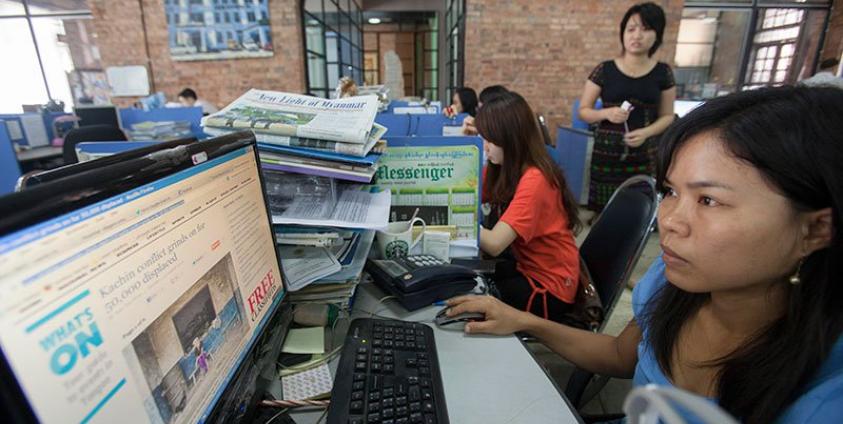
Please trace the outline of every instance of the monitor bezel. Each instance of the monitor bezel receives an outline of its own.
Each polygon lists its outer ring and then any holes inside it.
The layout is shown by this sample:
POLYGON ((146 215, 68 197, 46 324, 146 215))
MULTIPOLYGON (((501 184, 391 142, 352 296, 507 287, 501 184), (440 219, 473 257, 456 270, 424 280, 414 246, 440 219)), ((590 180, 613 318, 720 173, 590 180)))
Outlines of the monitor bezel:
MULTIPOLYGON (((198 153, 206 153, 208 160, 227 154, 240 148, 251 147, 257 164, 261 193, 271 229, 272 217, 265 188, 265 180, 260 167, 260 159, 254 135, 250 130, 213 138, 200 142, 156 151, 139 158, 129 154, 126 161, 114 163, 105 157, 88 162, 94 165, 105 162, 104 166, 87 168, 82 172, 57 179, 30 189, 0 197, 0 215, 5 217, 0 224, 0 237, 5 235, 122 193, 137 187, 184 170, 201 163, 193 164, 192 157, 198 153), (30 219, 19 219, 9 223, 5 216, 5 211, 14 211, 19 216, 46 203, 49 209, 41 210, 30 219), (108 180, 115 175, 123 175, 128 184, 116 184, 108 180), (163 167, 150 171, 149 167, 161 162, 161 158, 170 162, 163 167), (45 202, 45 198, 56 203, 45 202)), ((221 395, 204 409, 203 416, 209 418, 219 414, 219 406, 230 395, 230 391, 243 376, 245 367, 258 366, 259 359, 255 357, 255 350, 260 348, 267 332, 272 328, 269 324, 276 321, 278 314, 290 315, 286 293, 287 289, 279 262, 283 294, 273 302, 260 330, 246 346, 243 358, 231 374, 225 386, 218 387, 215 392, 221 395)), ((38 417, 8 360, 1 344, 0 347, 0 403, 12 422, 38 423, 38 417)), ((256 401, 261 394, 260 380, 250 384, 256 385, 255 392, 246 408, 245 415, 252 415, 257 407, 256 401)), ((275 232, 270 230, 275 257, 279 254, 275 232)), ((283 325, 288 325, 290 319, 281 319, 283 325)))
POLYGON ((119 128, 123 128, 122 118, 120 114, 120 109, 116 105, 112 104, 104 104, 102 105, 83 105, 77 106, 73 108, 74 114, 75 115, 80 118, 79 127, 85 127, 95 125, 106 125, 104 124, 83 124, 83 119, 77 112, 81 110, 83 111, 88 110, 100 110, 113 109, 116 117, 117 127, 119 128))

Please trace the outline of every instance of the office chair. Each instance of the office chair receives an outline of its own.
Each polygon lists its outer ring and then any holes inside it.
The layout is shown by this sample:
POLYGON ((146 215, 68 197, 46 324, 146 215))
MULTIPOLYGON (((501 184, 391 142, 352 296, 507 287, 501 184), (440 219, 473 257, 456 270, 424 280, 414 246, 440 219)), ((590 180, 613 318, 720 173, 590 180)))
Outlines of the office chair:
POLYGON ((716 404, 701 396, 673 387, 650 384, 634 389, 628 394, 624 402, 623 409, 627 415, 627 423, 632 424, 647 424, 651 423, 682 424, 686 423, 686 414, 692 414, 696 422, 707 424, 739 424, 736 419, 716 404))
MULTIPOLYGON (((628 179, 617 188, 600 214, 580 247, 580 253, 590 273, 605 310, 604 320, 597 332, 602 332, 607 322, 641 255, 654 225, 658 203, 658 198, 654 180, 651 176, 639 175, 628 179)), ((609 378, 598 376, 594 384, 589 387, 589 382, 595 377, 593 373, 577 368, 570 377, 565 389, 565 394, 575 407, 579 408, 590 400, 607 382, 609 378), (585 388, 589 388, 587 396, 585 388)))
POLYGON ((540 114, 536 114, 539 126, 544 142, 546 146, 553 146, 553 142, 551 138, 549 130, 544 116, 540 114))
POLYGON ((125 134, 120 128, 108 125, 92 125, 73 129, 67 133, 64 140, 63 149, 63 157, 65 165, 73 164, 78 162, 78 158, 75 149, 77 144, 83 142, 112 141, 126 141, 127 138, 125 134))

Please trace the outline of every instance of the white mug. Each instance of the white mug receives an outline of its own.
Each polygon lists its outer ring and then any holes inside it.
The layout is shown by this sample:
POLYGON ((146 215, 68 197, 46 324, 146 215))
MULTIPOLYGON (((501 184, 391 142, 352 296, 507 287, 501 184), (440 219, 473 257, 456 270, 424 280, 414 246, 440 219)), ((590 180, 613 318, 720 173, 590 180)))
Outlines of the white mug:
POLYGON ((379 252, 384 259, 393 259, 402 258, 408 256, 410 251, 415 247, 422 238, 426 227, 424 220, 417 217, 410 221, 401 221, 389 223, 384 229, 377 231, 377 243, 379 252), (412 238, 412 227, 417 222, 421 222, 422 226, 422 230, 414 241, 412 238))

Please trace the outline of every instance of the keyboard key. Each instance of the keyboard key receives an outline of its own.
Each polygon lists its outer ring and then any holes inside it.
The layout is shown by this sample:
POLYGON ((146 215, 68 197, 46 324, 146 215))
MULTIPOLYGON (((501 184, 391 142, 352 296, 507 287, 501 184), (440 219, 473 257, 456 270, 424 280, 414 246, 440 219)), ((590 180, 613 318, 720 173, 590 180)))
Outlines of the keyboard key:
POLYGON ((391 419, 385 419, 381 421, 381 424, 395 424, 395 421, 391 419))
POLYGON ((364 392, 362 391, 354 391, 353 393, 352 391, 351 400, 354 401, 358 401, 363 400, 364 394, 364 392))
POLYGON ((350 408, 349 408, 352 413, 361 413, 363 410, 363 402, 361 401, 352 401, 350 404, 350 408))
POLYGON ((364 347, 360 347, 357 349, 357 353, 360 354, 366 354, 368 352, 368 348, 364 347))
POLYGON ((429 414, 425 414, 424 419, 424 424, 436 424, 436 420, 435 415, 429 414))
POLYGON ((386 419, 395 417, 395 410, 392 408, 384 408, 381 413, 382 417, 386 419))
POLYGON ((413 402, 409 404, 409 408, 412 414, 414 412, 419 412, 421 409, 421 403, 419 402, 413 402))
POLYGON ((410 415, 410 423, 416 424, 424 422, 423 421, 423 417, 421 413, 414 413, 410 415))
POLYGON ((353 383, 352 389, 356 391, 359 390, 364 390, 365 388, 365 382, 361 381, 357 381, 353 383))
POLYGON ((406 366, 409 368, 416 368, 417 364, 417 361, 414 359, 407 359, 406 362, 406 366))
POLYGON ((370 402, 367 408, 369 413, 375 412, 379 412, 381 407, 381 404, 378 402, 370 402))
POLYGON ((422 408, 425 413, 433 413, 435 410, 433 403, 428 401, 429 402, 425 402, 422 404, 422 408))
POLYGON ((353 381, 357 382, 358 381, 365 381, 366 379, 366 374, 362 373, 355 373, 353 376, 353 381))
POLYGON ((394 400, 394 398, 390 397, 384 397, 381 403, 384 408, 391 408, 395 405, 394 400))
POLYGON ((419 384, 419 378, 415 376, 411 376, 407 378, 407 380, 408 384, 412 385, 416 385, 419 384))
POLYGON ((368 358, 367 355, 363 354, 359 354, 357 355, 356 356, 356 361, 367 361, 368 358))
POLYGON ((380 415, 377 413, 372 413, 374 414, 369 414, 367 417, 367 423, 372 423, 372 424, 381 422, 380 421, 380 415))
POLYGON ((362 418, 350 418, 349 420, 349 424, 364 424, 364 422, 362 418))
POLYGON ((408 424, 409 422, 408 418, 404 417, 403 417, 395 420, 395 424, 408 424))
POLYGON ((408 397, 411 403, 412 402, 416 402, 420 400, 421 399, 421 395, 420 390, 417 386, 414 386, 410 388, 408 397))
POLYGON ((366 369, 366 362, 356 362, 355 365, 355 369, 359 371, 365 371, 366 369))
POLYGON ((400 407, 396 408, 396 416, 399 417, 406 417, 409 413, 408 408, 405 406, 398 406, 400 407))
POLYGON ((432 392, 429 390, 425 390, 422 390, 422 400, 428 401, 432 400, 432 392))
POLYGON ((396 397, 396 405, 401 406, 406 406, 407 404, 407 397, 405 396, 400 396, 396 397))
POLYGON ((392 374, 394 371, 394 365, 392 364, 386 364, 385 366, 384 364, 383 371, 385 373, 392 374))
POLYGON ((369 393, 369 402, 375 402, 379 400, 380 398, 380 392, 378 391, 374 391, 369 393))
POLYGON ((425 376, 430 376, 430 371, 429 367, 420 367, 419 370, 420 375, 425 376))

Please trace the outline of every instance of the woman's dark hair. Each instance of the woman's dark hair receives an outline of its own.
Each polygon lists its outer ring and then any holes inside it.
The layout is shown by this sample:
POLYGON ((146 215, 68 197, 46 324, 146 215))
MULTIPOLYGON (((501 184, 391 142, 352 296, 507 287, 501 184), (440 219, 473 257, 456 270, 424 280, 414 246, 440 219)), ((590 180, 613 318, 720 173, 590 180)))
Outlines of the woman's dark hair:
POLYGON ((498 96, 509 91, 507 88, 501 85, 493 85, 485 88, 480 92, 479 97, 479 103, 484 104, 489 102, 498 96))
MULTIPOLYGON (((753 167, 798 210, 818 210, 831 207, 833 232, 831 245, 806 256, 799 272, 801 284, 791 285, 786 282, 787 302, 783 315, 759 331, 743 345, 726 356, 710 361, 707 365, 720 367, 716 387, 720 405, 744 423, 771 423, 805 390, 843 331, 843 246, 840 239, 843 225, 843 175, 839 168, 843 160, 843 145, 840 141, 843 127, 839 114, 843 107, 843 90, 830 87, 805 87, 799 86, 749 90, 710 100, 673 124, 662 137, 657 166, 657 183, 662 190, 668 169, 677 152, 694 136, 705 133, 720 140, 728 152, 753 167)), ((671 284, 666 284, 647 306, 643 319, 648 330, 648 341, 663 372, 669 377, 674 350, 682 327, 711 296, 704 293, 688 293, 671 284)))
POLYGON ((664 31, 666 24, 666 19, 663 9, 657 4, 651 2, 647 2, 634 5, 626 12, 620 23, 620 38, 622 49, 625 50, 624 41, 624 35, 628 22, 632 16, 637 15, 639 16, 645 28, 649 30, 654 30, 656 34, 656 39, 653 45, 648 52, 648 56, 651 58, 662 44, 664 31))
POLYGON ((485 190, 491 202, 507 205, 512 200, 519 182, 525 170, 531 166, 536 167, 552 185, 560 191, 560 199, 567 215, 568 228, 577 233, 581 226, 577 204, 560 169, 548 154, 534 113, 524 98, 515 92, 507 91, 492 99, 479 110, 475 123, 479 133, 485 140, 502 148, 505 160, 501 165, 487 163, 485 190))
POLYGON ((457 88, 456 93, 460 100, 463 110, 463 112, 468 114, 473 117, 476 115, 478 100, 476 93, 472 88, 467 87, 457 88))

